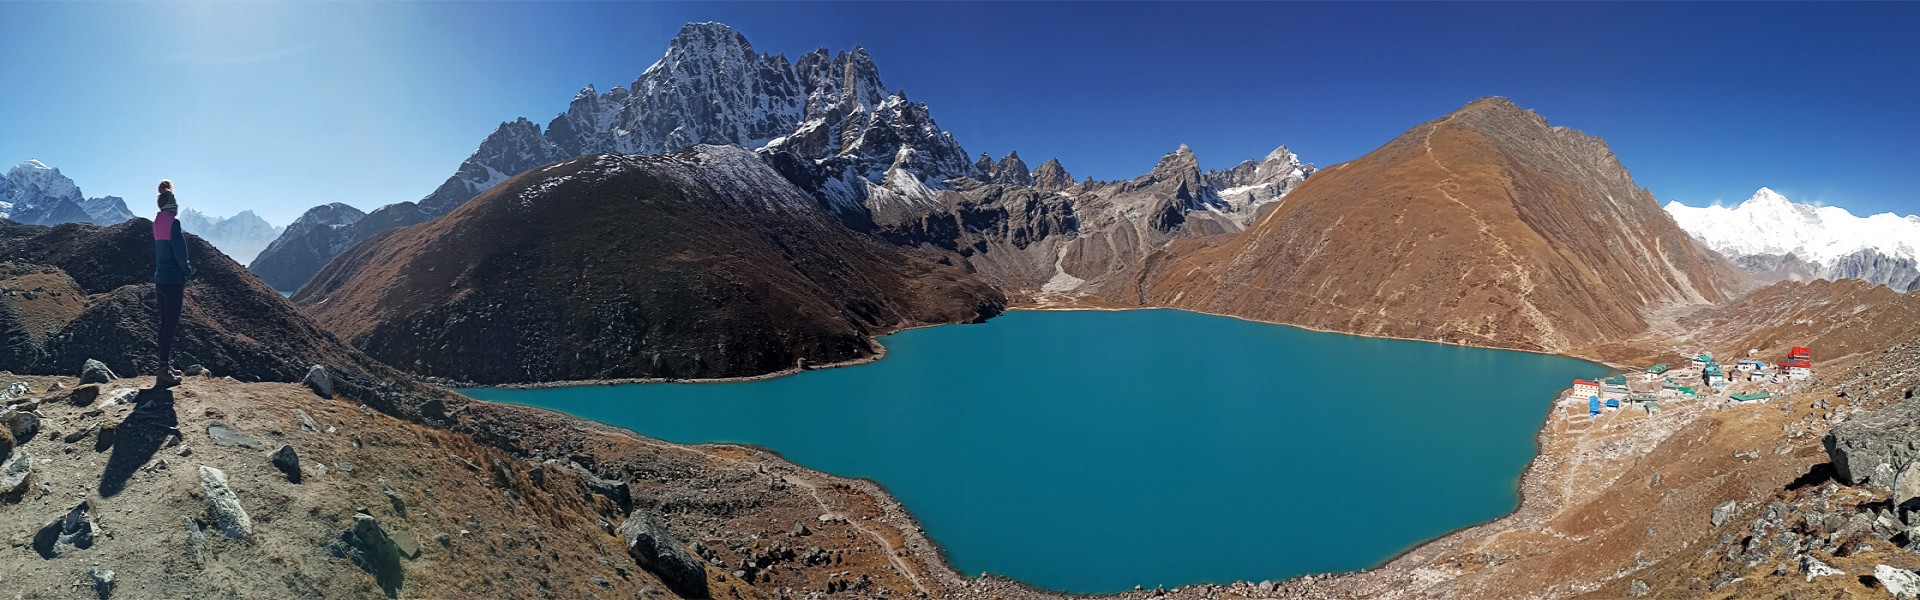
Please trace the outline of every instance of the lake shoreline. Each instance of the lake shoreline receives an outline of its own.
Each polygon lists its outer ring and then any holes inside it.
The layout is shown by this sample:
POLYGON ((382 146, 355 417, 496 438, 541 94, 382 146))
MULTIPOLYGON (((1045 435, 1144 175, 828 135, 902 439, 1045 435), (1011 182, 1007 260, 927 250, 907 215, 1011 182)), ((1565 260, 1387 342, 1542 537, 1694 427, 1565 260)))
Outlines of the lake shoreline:
MULTIPOLYGON (((874 354, 858 358, 804 367, 793 367, 761 374, 730 377, 702 378, 621 378, 566 380, 486 385, 431 379, 425 383, 454 391, 462 389, 486 389, 519 390, 650 384, 721 384, 765 381, 812 371, 867 365, 885 359, 890 351, 879 339, 907 331, 947 326, 980 325, 987 321, 966 323, 924 323, 894 329, 869 339, 874 354)), ((1010 306, 1002 314, 1014 312, 1104 312, 1171 311, 1225 318, 1256 324, 1285 327, 1318 333, 1334 334, 1366 338, 1437 344, 1454 347, 1517 352, 1539 355, 1578 359, 1602 365, 1612 370, 1624 370, 1632 368, 1596 357, 1524 349, 1495 347, 1403 337, 1354 333, 1183 308, 1151 306, 1127 307, 1108 307, 1023 304, 1010 306)))
MULTIPOLYGON (((1389 543, 1377 560, 1368 559, 1373 566, 1363 569, 1348 571, 1314 571, 1285 580, 1296 582, 1312 581, 1327 582, 1336 579, 1383 569, 1390 569, 1395 562, 1429 545, 1464 531, 1502 520, 1509 517, 1526 505, 1530 501, 1522 483, 1539 458, 1542 450, 1542 433, 1546 431, 1544 424, 1553 419, 1554 408, 1550 406, 1540 410, 1538 420, 1530 420, 1525 423, 1515 423, 1510 419, 1501 425, 1503 431, 1513 431, 1524 426, 1529 433, 1524 443, 1516 436, 1505 436, 1508 450, 1502 450, 1510 456, 1519 449, 1515 445, 1525 443, 1527 455, 1517 471, 1508 471, 1511 475, 1506 476, 1504 484, 1496 483, 1499 479, 1488 481, 1477 475, 1473 478, 1497 485, 1501 485, 1510 503, 1498 503, 1498 512, 1482 519, 1456 526, 1441 532, 1411 540, 1404 546, 1393 548, 1389 543)), ((802 464, 760 442, 772 441, 755 438, 736 438, 724 433, 716 436, 701 435, 677 434, 664 430, 651 430, 655 435, 662 434, 686 441, 683 445, 694 447, 734 447, 747 448, 757 452, 780 457, 787 462, 797 465, 802 464), (724 441, 737 439, 744 440, 756 440, 752 442, 738 442, 724 441), (703 437, 707 440, 723 440, 716 443, 701 441, 703 437)), ((1001 576, 996 575, 981 579, 963 577, 958 581, 961 586, 984 586, 994 589, 996 593, 1003 593, 1017 587, 1024 595, 1034 597, 1098 597, 1112 594, 1108 593, 1085 595, 1037 586, 1001 576)), ((631 428, 632 424, 622 425, 618 423, 626 423, 616 418, 612 421, 604 421, 584 415, 597 414, 601 418, 609 418, 609 414, 603 414, 591 408, 584 408, 585 413, 571 412, 586 405, 561 403, 542 403, 538 400, 528 402, 504 398, 500 400, 488 400, 488 401, 529 407, 561 414, 577 419, 619 429, 626 434, 641 437, 648 437, 631 428)), ((852 477, 838 475, 824 471, 816 471, 809 467, 802 467, 827 477, 863 482, 863 487, 870 487, 876 495, 876 502, 897 506, 897 510, 908 532, 920 528, 918 517, 898 499, 892 490, 871 477, 852 477)), ((945 548, 932 542, 931 538, 926 538, 926 545, 915 550, 921 561, 941 565, 942 569, 954 572, 958 571, 945 548)), ((1140 317, 1144 323, 1161 323, 1160 319, 1172 318, 1179 319, 1178 314, 1195 315, 1205 317, 1217 317, 1225 315, 1213 315, 1202 312, 1179 309, 1166 309, 1144 308, 1142 309, 1128 309, 1124 312, 1165 311, 1169 315, 1164 317, 1140 317)), ((1297 333, 1277 339, 1289 341, 1275 342, 1283 344, 1299 344, 1303 340, 1319 338, 1309 336, 1301 337, 1305 334, 1341 333, 1320 331, 1310 328, 1287 326, 1297 333)), ((1195 320, 1190 316, 1181 320, 1172 322, 1165 327, 1157 326, 1147 328, 1147 330, 1172 331, 1187 331, 1191 329, 1188 325, 1180 324, 1204 323, 1204 320, 1195 320)), ((517 386, 498 386, 489 389, 539 389, 561 387, 585 388, 595 386, 572 384, 567 385, 517 386)), ((1356 533, 1355 540, 1374 539, 1378 541, 1391 541, 1396 536, 1384 535, 1382 531, 1372 533, 1356 533)), ((1506 395, 1512 402, 1537 405, 1524 399, 1538 397, 1532 392, 1519 391, 1518 395, 1506 395)), ((1069 335, 1075 338, 1085 340, 1089 333, 1097 333, 1107 326, 1094 327, 1090 332, 1083 327, 1073 334, 1057 333, 1052 335, 1069 335)), ((1195 582, 1171 588, 1176 589, 1212 586, 1219 588, 1220 584, 1199 583, 1208 580, 1204 578, 1187 580, 1195 582)), ((1257 331, 1215 321, 1213 327, 1234 331, 1257 331)), ((1534 364, 1531 359, 1510 355, 1504 361, 1522 361, 1514 363, 1503 362, 1500 364, 1534 364)), ((1438 352, 1438 356, 1451 356, 1451 354, 1429 345, 1424 351, 1429 357, 1438 352)), ((1036 313, 1047 312, 1051 309, 1040 309, 1021 307, 1013 310, 1036 313)), ((1238 322, 1259 325, 1275 325, 1255 320, 1234 318, 1238 322)), ((577 399, 586 398, 594 398, 593 394, 601 393, 588 391, 581 395, 571 396, 577 399)), ((1286 560, 1273 563, 1276 570, 1288 568, 1286 560)), ((1523 384, 1537 390, 1542 384, 1537 378, 1531 383, 1523 384)), ((693 398, 710 397, 710 393, 698 392, 691 396, 680 396, 693 398)), ((1066 322, 1093 323, 1112 323, 1109 321, 1085 321, 1071 320, 1066 322)), ((1556 355, 1529 352, 1528 355, 1543 355, 1556 358, 1569 358, 1556 355)), ((1245 577, 1256 577, 1261 572, 1257 568, 1245 577)), ((1187 578, 1176 575, 1164 580, 1175 581, 1187 578)), ((1046 323, 1062 322, 1057 319, 1051 319, 1046 321, 1036 321, 1046 323)), ((663 438, 647 438, 661 440, 665 443, 677 444, 680 442, 668 442, 663 438)), ((1547 379, 1558 381, 1556 375, 1547 375, 1547 379)), ((751 380, 771 379, 774 377, 762 376, 751 380)), ((1592 365, 1592 363, 1577 359, 1572 359, 1583 364, 1592 365)), ((1328 359, 1340 362, 1351 362, 1345 359, 1328 359)), ((871 362, 879 357, 874 357, 859 363, 871 362)), ((1354 336, 1384 339, 1380 336, 1354 336)), ((1450 470, 1435 471, 1434 473, 1450 473, 1450 470)), ((1447 346, 1463 347, 1457 344, 1441 344, 1447 346)), ((840 464, 829 460, 825 465, 840 464)), ((1257 336, 1269 336, 1273 334, 1251 334, 1257 336)), ((1269 349, 1258 351, 1262 353, 1273 352, 1269 349)), ((1135 319, 1129 319, 1123 322, 1133 323, 1135 319)), ((1248 506, 1245 502, 1239 502, 1239 506, 1248 506)), ((1294 569, 1301 568, 1300 563, 1296 563, 1294 569)), ((908 546, 921 546, 917 542, 908 546)), ((1120 592, 1114 588, 1106 588, 1115 592, 1120 592)), ((1021 343, 1031 343, 1033 340, 1026 340, 1021 343)), ((1238 570, 1247 573, 1243 566, 1238 570)), ((1095 585, 1094 590, 1105 586, 1095 585)), ((1077 584, 1061 582, 1068 586, 1077 584)), ((841 470, 848 468, 842 463, 841 470)), ((1419 342, 1424 340, 1401 340, 1419 342)), ((1399 461, 1404 459, 1388 459, 1392 461, 1399 461)), ((923 492, 914 497, 925 496, 923 492)), ((915 352, 915 356, 920 356, 920 352, 915 352)), ((1474 486, 1484 486, 1477 482, 1474 486)), ((1145 579, 1149 581, 1155 578, 1150 577, 1145 579)), ((1467 464, 1454 460, 1458 464, 1467 464)), ((952 518, 947 518, 945 522, 949 522, 952 518)), ((1365 547, 1364 543, 1356 547, 1365 547)), ((1524 381, 1516 378, 1515 382, 1524 381)), ((1223 480, 1223 484, 1231 483, 1223 480)), ((1079 567, 1066 567, 1070 569, 1079 567)))

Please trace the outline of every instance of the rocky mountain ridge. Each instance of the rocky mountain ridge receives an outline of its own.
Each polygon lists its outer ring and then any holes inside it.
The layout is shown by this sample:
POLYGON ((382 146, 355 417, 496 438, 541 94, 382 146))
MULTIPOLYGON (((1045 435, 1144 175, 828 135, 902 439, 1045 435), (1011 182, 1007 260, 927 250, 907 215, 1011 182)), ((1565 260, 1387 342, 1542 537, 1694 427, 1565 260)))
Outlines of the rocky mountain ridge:
POLYGON ((1680 226, 1746 270, 1766 280, 1861 279, 1906 292, 1920 287, 1920 216, 1885 213, 1860 217, 1842 208, 1792 202, 1772 189, 1762 187, 1746 200, 1732 207, 1716 205, 1693 207, 1674 200, 1664 207, 1680 226))
POLYGON ((0 177, 0 218, 33 225, 52 225, 69 222, 83 222, 105 225, 116 224, 134 217, 121 198, 113 196, 85 198, 76 183, 56 169, 34 159, 14 166, 0 177))
POLYGON ((252 261, 264 248, 278 237, 284 228, 273 226, 249 209, 228 217, 209 216, 197 210, 188 208, 182 210, 179 216, 183 229, 202 237, 240 264, 245 265, 252 261))
POLYGON ((343 253, 292 298, 323 326, 384 362, 407 365, 420 375, 487 384, 596 379, 741 377, 872 358, 880 351, 871 338, 903 327, 982 320, 998 313, 1006 299, 991 285, 947 260, 907 252, 844 227, 813 198, 784 179, 763 157, 738 146, 697 146, 664 155, 596 155, 564 161, 513 177, 443 218, 381 234, 343 253))
MULTIPOLYGON (((794 156, 793 164, 820 180, 808 188, 843 221, 862 222, 870 187, 883 182, 896 165, 922 185, 938 188, 947 178, 972 175, 974 170, 956 140, 934 122, 926 106, 884 86, 872 58, 861 48, 835 53, 820 48, 790 63, 785 56, 757 53, 742 35, 719 23, 691 23, 672 39, 664 56, 629 85, 602 93, 589 85, 576 94, 566 109, 543 128, 524 117, 498 126, 448 180, 418 204, 418 214, 381 223, 389 228, 415 223, 447 213, 513 175, 553 162, 587 154, 660 154, 695 144, 729 144, 794 156), (911 163, 895 164, 904 151, 916 157, 911 163)), ((298 286, 341 250, 384 230, 367 226, 349 229, 292 228, 262 254, 259 273, 277 286, 298 286), (327 239, 300 239, 315 234, 327 239)))

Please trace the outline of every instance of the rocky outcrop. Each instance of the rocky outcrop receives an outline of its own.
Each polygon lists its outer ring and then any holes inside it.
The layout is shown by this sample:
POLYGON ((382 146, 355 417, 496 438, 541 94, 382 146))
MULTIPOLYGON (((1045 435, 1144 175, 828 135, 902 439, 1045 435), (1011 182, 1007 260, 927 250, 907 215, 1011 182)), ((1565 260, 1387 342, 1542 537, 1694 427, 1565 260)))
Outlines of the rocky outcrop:
POLYGON ((351 549, 351 558, 355 565, 374 576, 380 587, 391 597, 395 597, 404 584, 404 568, 401 563, 402 553, 395 541, 380 525, 375 517, 369 514, 361 513, 354 515, 354 528, 344 535, 351 549))
POLYGON ((625 539, 628 552, 640 567, 657 576, 675 592, 687 598, 708 597, 708 585, 703 561, 689 552, 649 513, 639 512, 627 519, 619 528, 619 532, 625 539))
POLYGON ((1039 191, 1054 192, 1066 190, 1075 186, 1076 184, 1071 175, 1058 160, 1050 158, 1035 169, 1032 175, 1032 186, 1039 191))
POLYGON ((1823 438, 1823 444, 1832 462, 1837 479, 1851 485, 1863 485, 1896 492, 1903 501, 1920 495, 1920 451, 1920 399, 1906 399, 1878 410, 1857 414, 1838 424, 1823 438))
POLYGON ((800 359, 821 365, 868 358, 876 352, 871 337, 905 327, 933 323, 972 322, 997 314, 1005 300, 991 285, 959 268, 932 262, 848 230, 755 154, 737 147, 699 146, 679 153, 652 157, 595 156, 571 160, 517 176, 439 220, 376 238, 343 255, 292 298, 324 326, 379 360, 450 380, 489 383, 648 377, 699 378, 756 375, 792 369, 800 359))

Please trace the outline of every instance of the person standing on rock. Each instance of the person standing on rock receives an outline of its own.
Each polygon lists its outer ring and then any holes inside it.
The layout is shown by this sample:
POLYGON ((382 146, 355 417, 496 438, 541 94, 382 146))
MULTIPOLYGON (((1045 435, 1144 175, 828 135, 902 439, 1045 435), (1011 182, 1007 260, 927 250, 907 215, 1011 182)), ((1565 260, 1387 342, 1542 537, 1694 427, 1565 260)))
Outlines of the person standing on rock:
POLYGON ((156 266, 154 278, 158 309, 158 323, 156 388, 171 387, 180 384, 180 374, 171 367, 172 352, 183 302, 185 285, 193 274, 184 232, 177 217, 178 209, 172 183, 166 179, 159 182, 157 203, 160 210, 153 220, 156 266))

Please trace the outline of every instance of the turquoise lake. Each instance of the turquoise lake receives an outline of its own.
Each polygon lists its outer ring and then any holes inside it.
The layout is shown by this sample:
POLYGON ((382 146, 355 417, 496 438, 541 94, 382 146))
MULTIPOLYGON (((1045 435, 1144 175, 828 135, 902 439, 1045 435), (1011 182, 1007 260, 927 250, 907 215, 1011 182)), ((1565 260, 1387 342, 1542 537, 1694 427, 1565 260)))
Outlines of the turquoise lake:
POLYGON ((591 386, 535 390, 465 390, 476 398, 551 408, 679 443, 729 442, 761 445, 814 470, 877 481, 903 502, 962 574, 991 572, 1044 588, 1083 593, 1239 580, 1260 580, 1373 567, 1425 540, 1509 513, 1518 504, 1517 481, 1536 450, 1533 440, 1556 396, 1575 377, 1599 375, 1605 367, 1575 358, 1333 334, 1170 310, 1114 312, 1014 311, 983 324, 916 329, 882 338, 890 354, 876 363, 746 383, 591 386))

